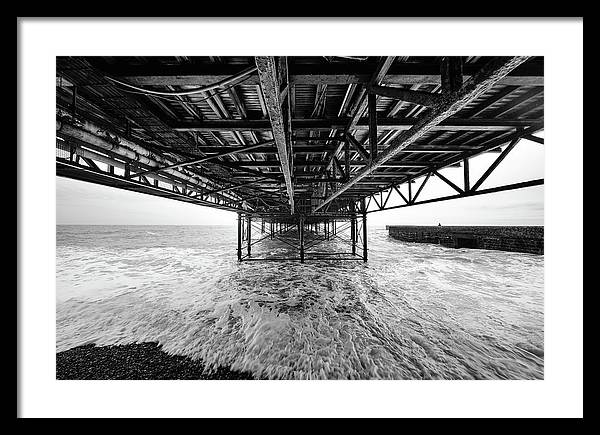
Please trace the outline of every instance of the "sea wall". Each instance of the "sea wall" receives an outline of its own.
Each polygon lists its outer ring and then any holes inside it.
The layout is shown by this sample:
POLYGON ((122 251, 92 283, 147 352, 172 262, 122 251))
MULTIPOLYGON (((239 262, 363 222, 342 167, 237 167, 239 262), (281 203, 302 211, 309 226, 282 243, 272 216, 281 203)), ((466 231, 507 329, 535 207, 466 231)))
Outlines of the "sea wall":
POLYGON ((432 243, 455 248, 467 248, 497 250, 538 254, 544 254, 544 226, 538 226, 406 226, 388 226, 386 228, 394 239, 411 242, 432 243))

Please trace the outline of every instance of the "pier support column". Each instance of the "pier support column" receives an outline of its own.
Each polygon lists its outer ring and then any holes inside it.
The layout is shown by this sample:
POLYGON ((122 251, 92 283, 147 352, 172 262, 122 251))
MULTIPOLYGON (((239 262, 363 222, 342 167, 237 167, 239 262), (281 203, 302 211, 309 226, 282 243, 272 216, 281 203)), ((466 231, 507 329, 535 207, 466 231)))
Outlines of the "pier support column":
POLYGON ((469 160, 470 159, 466 158, 463 160, 464 174, 464 191, 469 193, 470 189, 470 185, 469 174, 470 176, 469 167, 469 160))
POLYGON ((353 201, 350 205, 351 216, 350 227, 351 239, 352 251, 352 255, 356 255, 356 222, 355 207, 353 201))
POLYGON ((300 259, 301 263, 304 263, 304 218, 300 216, 299 223, 299 229, 300 249, 300 259))
POLYGON ((238 261, 242 261, 242 218, 241 213, 238 213, 237 237, 237 253, 238 261))
POLYGON ((251 254, 251 228, 252 230, 251 222, 251 218, 249 215, 247 218, 247 255, 250 256, 251 254))
POLYGON ((367 213, 365 199, 363 198, 361 202, 362 214, 362 218, 363 240, 363 262, 367 262, 368 258, 367 254, 368 250, 367 237, 367 213))

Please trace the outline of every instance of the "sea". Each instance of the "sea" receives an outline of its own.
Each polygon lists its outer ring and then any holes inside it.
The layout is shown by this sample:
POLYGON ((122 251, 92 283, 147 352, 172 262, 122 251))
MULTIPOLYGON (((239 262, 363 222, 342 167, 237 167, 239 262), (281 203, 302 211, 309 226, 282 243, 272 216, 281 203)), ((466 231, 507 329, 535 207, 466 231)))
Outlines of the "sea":
MULTIPOLYGON (((433 244, 402 242, 389 237, 384 227, 370 227, 368 235, 369 261, 332 260, 286 261, 237 261, 237 227, 227 226, 99 226, 58 225, 56 238, 56 352, 87 344, 105 345, 158 342, 166 353, 200 359, 209 369, 221 366, 250 373, 261 379, 544 379, 544 255, 472 249, 455 249, 433 244)), ((273 239, 255 229, 252 239, 266 238, 254 245, 251 258, 297 256, 289 242, 273 239)), ((312 248, 321 252, 349 251, 348 238, 342 230, 337 237, 312 248)))

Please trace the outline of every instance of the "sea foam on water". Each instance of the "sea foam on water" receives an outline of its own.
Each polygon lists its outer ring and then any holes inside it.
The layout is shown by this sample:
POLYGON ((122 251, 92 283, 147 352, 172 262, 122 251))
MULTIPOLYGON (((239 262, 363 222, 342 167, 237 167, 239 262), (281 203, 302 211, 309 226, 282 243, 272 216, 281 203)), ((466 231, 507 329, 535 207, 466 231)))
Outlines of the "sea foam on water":
MULTIPOLYGON (((369 229, 369 263, 359 261, 267 262, 236 262, 236 228, 195 226, 57 226, 57 352, 88 343, 100 345, 159 342, 166 352, 201 359, 210 368, 225 366, 271 379, 543 379, 543 256, 505 252, 447 248, 429 244, 405 243, 389 238, 383 229, 369 229)), ((285 253, 289 248, 282 242, 267 240, 254 248, 253 256, 285 253)), ((319 251, 349 249, 340 240, 319 245, 319 251)))

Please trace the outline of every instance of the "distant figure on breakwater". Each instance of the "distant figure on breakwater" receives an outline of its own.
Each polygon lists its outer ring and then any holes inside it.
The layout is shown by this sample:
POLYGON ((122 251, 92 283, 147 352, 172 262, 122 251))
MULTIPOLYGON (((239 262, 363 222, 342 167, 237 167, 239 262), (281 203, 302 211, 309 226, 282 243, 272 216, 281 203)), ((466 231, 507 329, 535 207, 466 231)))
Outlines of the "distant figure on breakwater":
POLYGON ((441 227, 441 223, 437 223, 439 224, 437 225, 441 227))

